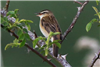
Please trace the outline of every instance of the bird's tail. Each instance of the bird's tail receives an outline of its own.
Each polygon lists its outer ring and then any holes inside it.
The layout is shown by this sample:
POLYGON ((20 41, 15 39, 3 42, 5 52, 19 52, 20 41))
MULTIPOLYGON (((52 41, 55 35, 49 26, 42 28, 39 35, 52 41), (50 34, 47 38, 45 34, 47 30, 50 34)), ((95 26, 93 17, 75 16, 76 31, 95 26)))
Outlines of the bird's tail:
POLYGON ((53 54, 56 58, 58 55, 58 48, 54 43, 53 45, 53 54))
MULTIPOLYGON (((59 50, 58 46, 55 45, 57 44, 53 44, 53 54, 56 58, 58 55, 58 48, 59 50)), ((61 38, 61 34, 59 35, 53 36, 52 41, 53 42, 55 40, 63 40, 61 38)), ((59 43, 60 43, 60 42, 59 41, 59 43)))

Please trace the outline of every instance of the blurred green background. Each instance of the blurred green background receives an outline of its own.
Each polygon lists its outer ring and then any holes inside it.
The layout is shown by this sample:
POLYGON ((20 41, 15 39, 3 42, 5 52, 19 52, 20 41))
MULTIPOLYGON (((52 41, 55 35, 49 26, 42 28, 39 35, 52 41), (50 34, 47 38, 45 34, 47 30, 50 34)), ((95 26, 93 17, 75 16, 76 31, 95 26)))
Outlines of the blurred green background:
MULTIPOLYGON (((77 12, 77 7, 81 6, 80 5, 71 1, 11 1, 9 7, 9 11, 16 10, 14 9, 19 9, 19 18, 22 19, 32 20, 35 23, 31 24, 31 29, 32 31, 35 30, 38 36, 43 36, 40 31, 39 28, 39 17, 38 17, 34 14, 44 9, 48 9, 52 11, 54 14, 59 23, 59 24, 61 28, 63 33, 67 28, 68 28, 77 12)), ((92 1, 90 1, 86 6, 79 17, 76 24, 75 25, 73 29, 66 38, 63 43, 61 49, 59 49, 59 53, 62 54, 68 54, 67 58, 66 58, 69 63, 70 63, 72 67, 85 67, 82 65, 84 57, 89 51, 87 48, 87 50, 79 51, 81 52, 76 52, 74 48, 76 42, 80 37, 84 36, 88 36, 94 38, 98 40, 100 39, 99 37, 100 35, 99 31, 99 27, 97 27, 98 23, 94 23, 91 30, 88 32, 86 32, 85 28, 87 23, 91 21, 90 20, 94 18, 95 16, 94 17, 95 12, 92 7, 93 6, 97 7, 99 10, 99 6, 96 5, 96 2, 92 1)), ((9 48, 5 51, 4 49, 6 45, 7 44, 13 42, 14 37, 9 34, 8 32, 3 29, 1 29, 1 39, 2 55, 2 62, 3 66, 1 67, 52 67, 50 66, 46 62, 42 62, 44 61, 34 53, 33 52, 27 53, 27 49, 26 47, 18 48, 9 48)), ((1 1, 1 8, 3 8, 4 7, 6 3, 5 1, 1 1)), ((29 44, 32 46, 32 43, 29 44)), ((56 63, 58 66, 58 67, 60 66, 56 63)))

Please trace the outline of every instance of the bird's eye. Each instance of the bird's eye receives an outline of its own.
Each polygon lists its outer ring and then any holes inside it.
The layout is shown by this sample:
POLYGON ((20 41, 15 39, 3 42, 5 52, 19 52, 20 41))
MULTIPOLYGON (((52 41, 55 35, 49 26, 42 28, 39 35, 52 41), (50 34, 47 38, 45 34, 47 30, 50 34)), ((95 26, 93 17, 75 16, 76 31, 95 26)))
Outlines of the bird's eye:
POLYGON ((45 12, 41 13, 43 14, 47 13, 45 12))

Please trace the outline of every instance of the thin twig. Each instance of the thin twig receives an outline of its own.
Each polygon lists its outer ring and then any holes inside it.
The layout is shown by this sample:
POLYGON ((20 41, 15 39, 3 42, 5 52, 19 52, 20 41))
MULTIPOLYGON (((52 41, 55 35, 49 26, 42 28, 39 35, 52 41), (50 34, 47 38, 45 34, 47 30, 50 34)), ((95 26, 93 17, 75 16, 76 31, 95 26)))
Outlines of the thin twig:
POLYGON ((78 1, 74 0, 74 2, 79 4, 82 5, 84 4, 78 1))
POLYGON ((93 67, 95 63, 99 58, 100 60, 100 48, 99 51, 96 55, 95 53, 95 57, 94 57, 92 62, 90 66, 88 67, 93 67))
POLYGON ((62 36, 62 40, 61 43, 62 43, 68 34, 73 28, 78 18, 82 11, 85 6, 89 1, 85 1, 80 8, 79 6, 78 9, 78 10, 76 15, 68 29, 66 30, 62 36))
POLYGON ((8 12, 8 8, 9 6, 10 0, 7 0, 5 7, 7 12, 8 12))
MULTIPOLYGON (((10 33, 16 38, 18 39, 18 36, 11 30, 10 30, 7 28, 6 30, 10 33)), ((6 27, 1 24, 1 27, 4 28, 6 27)))
POLYGON ((35 53, 39 56, 45 61, 53 67, 56 67, 53 63, 41 54, 37 51, 30 47, 29 45, 25 44, 25 46, 35 53))

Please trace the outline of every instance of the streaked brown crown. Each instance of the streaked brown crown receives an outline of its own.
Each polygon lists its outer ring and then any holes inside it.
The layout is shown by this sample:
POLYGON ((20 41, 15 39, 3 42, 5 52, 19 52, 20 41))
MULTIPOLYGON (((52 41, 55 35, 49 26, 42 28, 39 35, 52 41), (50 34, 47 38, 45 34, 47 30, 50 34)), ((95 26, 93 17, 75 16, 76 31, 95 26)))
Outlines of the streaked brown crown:
POLYGON ((50 10, 46 9, 41 11, 37 14, 40 15, 53 15, 53 14, 50 10))

